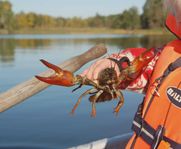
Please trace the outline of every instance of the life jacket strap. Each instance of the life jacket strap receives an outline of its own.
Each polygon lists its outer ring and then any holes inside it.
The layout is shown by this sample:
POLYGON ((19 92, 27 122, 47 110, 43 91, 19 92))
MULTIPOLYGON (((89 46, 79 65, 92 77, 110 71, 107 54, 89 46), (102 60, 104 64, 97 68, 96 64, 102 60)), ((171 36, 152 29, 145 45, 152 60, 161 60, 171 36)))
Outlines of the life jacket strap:
POLYGON ((158 146, 161 140, 163 140, 167 142, 171 145, 171 148, 175 149, 179 149, 181 148, 181 144, 178 143, 163 135, 164 133, 164 127, 160 125, 158 127, 156 130, 152 127, 143 119, 139 113, 136 113, 136 114, 134 118, 132 126, 132 130, 135 132, 138 137, 140 137, 151 146, 151 149, 156 149, 158 146))
POLYGON ((156 81, 160 83, 162 82, 165 77, 166 77, 173 71, 180 67, 181 67, 181 57, 178 58, 173 62, 170 64, 169 65, 162 75, 163 76, 161 76, 154 81, 156 81))

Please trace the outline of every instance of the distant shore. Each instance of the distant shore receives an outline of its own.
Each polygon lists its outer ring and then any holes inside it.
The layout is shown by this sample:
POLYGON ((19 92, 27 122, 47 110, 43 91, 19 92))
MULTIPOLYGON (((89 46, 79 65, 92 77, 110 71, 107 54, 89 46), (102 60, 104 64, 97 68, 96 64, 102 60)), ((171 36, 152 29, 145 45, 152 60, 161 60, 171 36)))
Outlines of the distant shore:
POLYGON ((162 29, 141 29, 131 30, 119 29, 101 28, 30 28, 27 29, 21 29, 10 32, 9 32, 6 30, 0 30, 0 34, 131 34, 152 35, 168 35, 170 34, 168 30, 164 28, 162 29))

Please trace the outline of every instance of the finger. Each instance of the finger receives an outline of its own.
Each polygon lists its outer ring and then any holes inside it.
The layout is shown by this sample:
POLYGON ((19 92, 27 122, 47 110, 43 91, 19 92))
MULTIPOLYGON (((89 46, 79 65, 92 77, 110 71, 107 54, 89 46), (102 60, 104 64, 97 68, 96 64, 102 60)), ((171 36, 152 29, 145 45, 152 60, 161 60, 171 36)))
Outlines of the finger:
POLYGON ((83 71, 80 75, 82 76, 86 76, 88 79, 92 79, 92 75, 93 71, 95 68, 95 66, 97 62, 94 63, 89 67, 83 71))
POLYGON ((92 77, 94 80, 98 79, 98 76, 100 72, 106 68, 112 67, 111 66, 111 64, 109 60, 107 59, 104 59, 100 60, 95 66, 93 74, 92 72, 92 77))

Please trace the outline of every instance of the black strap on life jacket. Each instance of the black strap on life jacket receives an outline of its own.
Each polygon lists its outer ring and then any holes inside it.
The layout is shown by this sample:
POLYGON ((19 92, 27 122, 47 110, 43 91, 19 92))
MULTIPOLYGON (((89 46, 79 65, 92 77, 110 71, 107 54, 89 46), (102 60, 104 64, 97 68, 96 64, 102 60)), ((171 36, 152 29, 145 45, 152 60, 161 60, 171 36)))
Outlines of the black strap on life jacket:
POLYGON ((160 125, 158 127, 156 130, 147 123, 140 115, 136 113, 136 114, 133 121, 132 129, 136 134, 136 135, 140 137, 151 146, 152 149, 156 149, 161 140, 163 140, 169 143, 173 149, 181 149, 181 144, 178 143, 174 141, 163 135, 164 133, 164 127, 160 125))
MULTIPOLYGON (((142 115, 143 106, 143 102, 139 105, 133 122, 132 129, 136 133, 136 137, 133 142, 132 147, 133 148, 135 142, 137 137, 140 137, 151 146, 152 149, 156 149, 161 140, 163 140, 170 143, 171 147, 175 149, 179 149, 181 148, 181 144, 178 143, 164 136, 164 132, 165 130, 164 126, 159 125, 157 129, 156 130, 149 125, 144 119, 149 109, 154 98, 154 95, 156 94, 153 94, 149 102, 144 115, 142 115)), ((169 64, 169 65, 162 75, 154 81, 158 82, 156 89, 158 90, 165 78, 172 72, 178 68, 181 67, 181 57, 180 57, 173 62, 174 63, 169 64)))
POLYGON ((161 84, 164 78, 166 78, 171 72, 180 67, 181 67, 181 57, 180 57, 173 62, 174 63, 169 64, 169 65, 165 71, 164 71, 163 75, 156 79, 155 81, 159 81, 159 84, 161 84))
POLYGON ((173 62, 170 64, 169 65, 162 75, 156 79, 155 80, 155 81, 157 85, 155 87, 155 91, 152 96, 149 102, 145 112, 143 116, 141 117, 145 117, 150 107, 153 100, 154 96, 158 90, 165 78, 172 72, 178 68, 181 67, 181 57, 178 58, 173 62))

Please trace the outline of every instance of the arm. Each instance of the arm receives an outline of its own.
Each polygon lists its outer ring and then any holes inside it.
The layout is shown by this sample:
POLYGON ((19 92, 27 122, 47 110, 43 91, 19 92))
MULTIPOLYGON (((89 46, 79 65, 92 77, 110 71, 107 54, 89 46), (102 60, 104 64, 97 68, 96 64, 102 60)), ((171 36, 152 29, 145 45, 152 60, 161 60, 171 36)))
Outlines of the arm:
MULTIPOLYGON (((106 68, 111 68, 111 67, 115 68, 116 71, 118 76, 121 74, 119 73, 123 70, 120 70, 120 67, 124 69, 125 68, 129 65, 127 61, 121 61, 123 58, 124 57, 128 58, 130 62, 131 62, 142 53, 147 49, 144 48, 129 48, 119 52, 121 53, 117 53, 110 55, 111 56, 99 60, 93 64, 80 75, 85 76, 95 82, 97 82, 98 75, 100 71, 106 68)), ((119 87, 121 89, 126 89, 137 92, 141 93, 145 93, 145 92, 147 88, 147 84, 151 75, 155 64, 157 59, 158 59, 159 52, 155 52, 156 51, 154 48, 152 49, 155 53, 155 57, 149 62, 147 66, 145 66, 145 67, 141 73, 136 79, 131 82, 129 82, 129 85, 125 87, 124 84, 125 83, 121 83, 119 87)))

